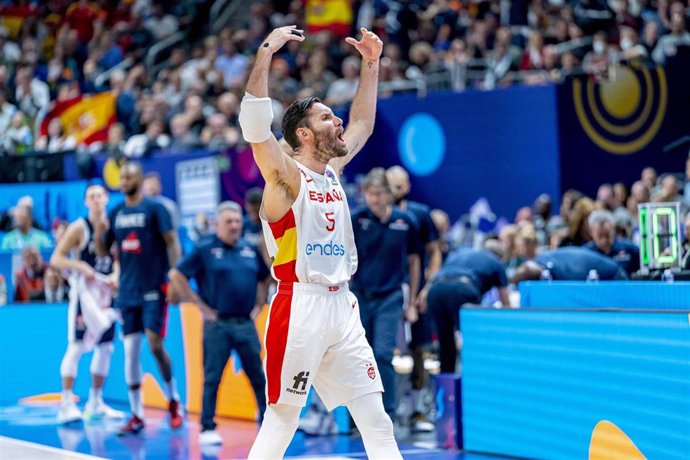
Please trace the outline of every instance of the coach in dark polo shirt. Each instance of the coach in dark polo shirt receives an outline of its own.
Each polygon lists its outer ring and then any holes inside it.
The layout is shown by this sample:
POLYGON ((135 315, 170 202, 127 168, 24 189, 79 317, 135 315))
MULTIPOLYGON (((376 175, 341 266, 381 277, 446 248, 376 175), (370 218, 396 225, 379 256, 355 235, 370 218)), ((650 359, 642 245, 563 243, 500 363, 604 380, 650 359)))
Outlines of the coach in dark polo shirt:
POLYGON ((269 271, 257 249, 246 241, 240 239, 242 228, 242 208, 236 203, 227 201, 220 204, 217 212, 216 233, 201 240, 192 252, 170 271, 169 278, 184 300, 194 302, 200 310, 204 318, 203 337, 204 377, 203 405, 201 418, 202 430, 199 441, 202 445, 222 444, 222 440, 216 431, 214 419, 218 389, 224 368, 232 350, 236 350, 255 393, 260 417, 262 417, 266 406, 265 393, 265 380, 260 357, 261 348, 253 320, 253 311, 265 304, 269 271), (192 277, 197 281, 198 294, 191 290, 189 282, 192 277))
POLYGON ((638 271, 640 267, 639 247, 630 240, 624 238, 616 237, 614 219, 611 212, 604 210, 595 210, 590 215, 588 219, 588 223, 593 241, 586 243, 583 247, 597 252, 611 259, 620 265, 623 270, 629 275, 638 271))
POLYGON ((384 388, 384 407, 391 419, 395 421, 396 403, 396 375, 392 363, 398 326, 402 317, 403 308, 407 309, 408 314, 416 310, 414 298, 419 287, 420 271, 420 249, 414 220, 410 215, 392 206, 392 194, 383 168, 374 168, 366 177, 363 183, 366 206, 353 211, 351 217, 358 257, 358 269, 351 282, 351 288, 359 302, 361 320, 374 353, 384 388), (408 278, 410 295, 405 298, 402 287, 408 278))

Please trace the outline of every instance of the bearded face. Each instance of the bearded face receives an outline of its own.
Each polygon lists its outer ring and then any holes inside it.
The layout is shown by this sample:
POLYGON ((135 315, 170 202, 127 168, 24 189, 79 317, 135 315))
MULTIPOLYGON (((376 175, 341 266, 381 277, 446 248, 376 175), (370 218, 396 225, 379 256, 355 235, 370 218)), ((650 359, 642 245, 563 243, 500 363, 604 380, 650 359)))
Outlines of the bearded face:
POLYGON ((323 162, 327 162, 332 159, 346 156, 348 152, 347 147, 343 139, 343 131, 341 127, 336 132, 324 130, 314 133, 315 149, 315 154, 317 159, 323 162))

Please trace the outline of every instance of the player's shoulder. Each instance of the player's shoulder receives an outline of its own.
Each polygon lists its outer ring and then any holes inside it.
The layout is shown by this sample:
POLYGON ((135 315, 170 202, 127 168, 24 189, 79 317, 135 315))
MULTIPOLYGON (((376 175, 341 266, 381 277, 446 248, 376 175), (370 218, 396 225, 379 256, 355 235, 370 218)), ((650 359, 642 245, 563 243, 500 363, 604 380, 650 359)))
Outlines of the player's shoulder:
POLYGON ((407 200, 407 206, 410 211, 418 215, 431 215, 431 208, 427 205, 423 203, 414 201, 407 200))
POLYGON ((200 250, 207 250, 215 246, 217 246, 222 243, 217 239, 216 234, 209 234, 211 235, 206 235, 202 237, 198 240, 196 244, 196 248, 200 250))
POLYGON ((108 213, 110 217, 111 216, 114 216, 122 210, 123 210, 125 206, 125 202, 123 201, 113 206, 108 213))
POLYGON ((162 201, 152 197, 144 197, 141 202, 140 205, 145 208, 150 209, 161 209, 166 210, 165 206, 162 201))
POLYGON ((401 209, 397 207, 393 207, 391 215, 391 219, 401 219, 405 221, 407 223, 412 223, 416 222, 414 217, 411 213, 406 210, 401 209))

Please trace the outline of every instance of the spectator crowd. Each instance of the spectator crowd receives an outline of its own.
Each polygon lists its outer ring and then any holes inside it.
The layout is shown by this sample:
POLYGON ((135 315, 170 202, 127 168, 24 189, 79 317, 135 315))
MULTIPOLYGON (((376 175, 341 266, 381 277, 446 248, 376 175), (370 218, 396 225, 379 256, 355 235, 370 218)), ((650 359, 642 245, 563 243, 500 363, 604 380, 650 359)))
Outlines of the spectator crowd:
MULTIPOLYGON (((0 1, 0 153, 14 155, 38 152, 78 151, 88 154, 106 153, 117 158, 137 158, 157 149, 187 151, 198 146, 217 151, 243 143, 238 126, 239 103, 254 51, 271 28, 294 23, 308 32, 305 43, 290 42, 272 63, 269 77, 277 134, 284 109, 295 99, 314 95, 337 110, 349 105, 358 86, 359 62, 354 48, 343 45, 342 36, 353 35, 362 25, 376 32, 386 44, 380 63, 380 97, 424 87, 461 91, 467 88, 489 89, 514 83, 535 84, 560 81, 570 75, 585 73, 595 78, 606 78, 609 65, 636 59, 651 64, 662 64, 683 46, 690 46, 690 2, 662 0, 542 0, 505 2, 498 0, 366 0, 338 3, 344 24, 315 24, 309 1, 256 1, 232 23, 215 28, 216 18, 209 15, 213 1, 195 0, 164 2, 151 0, 0 1), (77 136, 72 122, 49 114, 62 103, 105 92, 114 96, 114 117, 99 140, 87 142, 77 136), (151 48, 167 39, 172 44, 159 55, 151 54, 151 48)), ((520 208, 513 223, 497 230, 503 262, 508 273, 546 248, 590 245, 605 253, 607 228, 612 225, 616 235, 636 243, 637 204, 648 201, 681 201, 683 214, 687 214, 690 198, 690 159, 684 175, 664 174, 660 178, 648 167, 630 189, 623 183, 602 185, 594 200, 572 189, 563 195, 559 214, 551 215, 551 197, 540 196, 532 207, 520 208)), ((11 210, 3 210, 1 250, 21 252, 22 273, 15 273, 18 300, 65 298, 59 272, 47 270, 38 250, 53 247, 65 225, 57 221, 49 233, 35 227, 30 196, 24 198, 11 210)), ((442 210, 437 210, 438 225, 449 232, 443 247, 453 247, 453 230, 442 210)), ((204 215, 188 233, 196 237, 213 229, 204 215)), ((151 181, 151 196, 160 195, 160 186, 151 181)), ((8 297, 0 278, 0 302, 8 297)))
POLYGON ((315 95, 337 109, 350 103, 358 83, 358 64, 353 47, 343 46, 342 35, 352 35, 362 25, 374 31, 387 43, 381 65, 381 97, 421 88, 463 90, 470 87, 488 89, 520 82, 530 84, 559 81, 570 75, 585 73, 605 79, 610 64, 636 59, 660 64, 690 42, 688 4, 678 0, 535 0, 531 1, 377 0, 335 2, 343 11, 333 11, 346 23, 314 25, 312 1, 256 1, 233 23, 212 34, 215 18, 209 18, 211 0, 160 2, 152 0, 49 1, 0 1, 0 148, 11 155, 34 151, 57 152, 76 149, 137 157, 155 149, 188 149, 198 146, 219 150, 242 142, 237 123, 239 103, 252 55, 269 29, 286 24, 297 24, 309 33, 305 44, 292 43, 273 61, 269 78, 273 96, 277 132, 284 108, 296 98, 315 95), (74 121, 45 117, 59 103, 107 91, 115 97, 115 119, 100 140, 86 142, 75 134, 74 121), (171 45, 160 54, 151 53, 152 46, 171 39, 171 45))

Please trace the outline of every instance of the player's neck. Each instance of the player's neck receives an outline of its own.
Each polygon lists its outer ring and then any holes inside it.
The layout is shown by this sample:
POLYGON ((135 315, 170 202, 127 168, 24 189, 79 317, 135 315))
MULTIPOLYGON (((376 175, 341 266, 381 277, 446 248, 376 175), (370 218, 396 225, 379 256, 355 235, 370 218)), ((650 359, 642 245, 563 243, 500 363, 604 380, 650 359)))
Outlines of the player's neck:
POLYGON ((125 204, 128 206, 134 206, 139 204, 143 199, 143 193, 139 192, 133 195, 126 195, 125 198, 125 204))
POLYGON ((405 199, 401 199, 400 201, 396 203, 396 205, 399 209, 406 210, 408 206, 408 201, 405 199))
POLYGON ((297 151, 293 158, 298 162, 312 171, 313 171, 322 175, 325 174, 326 168, 329 162, 324 162, 316 158, 311 154, 297 151))

